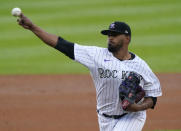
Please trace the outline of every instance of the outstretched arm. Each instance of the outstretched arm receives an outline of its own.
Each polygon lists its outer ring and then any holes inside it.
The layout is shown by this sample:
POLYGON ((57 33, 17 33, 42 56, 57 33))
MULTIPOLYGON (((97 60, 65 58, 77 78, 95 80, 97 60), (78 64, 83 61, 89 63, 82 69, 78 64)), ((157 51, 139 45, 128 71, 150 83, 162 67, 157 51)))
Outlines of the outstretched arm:
POLYGON ((62 38, 52 34, 50 34, 46 32, 39 27, 34 24, 33 23, 33 22, 21 13, 20 18, 21 19, 18 19, 19 26, 20 24, 22 27, 31 31, 37 36, 45 43, 50 46, 53 47, 63 53, 67 56, 72 59, 74 59, 74 43, 67 41, 62 38))
POLYGON ((43 30, 39 27, 35 25, 32 21, 25 16, 23 15, 25 14, 21 13, 20 18, 21 19, 18 19, 19 26, 20 24, 22 27, 31 31, 37 36, 45 43, 50 46, 55 47, 57 45, 58 37, 58 36, 51 34, 48 33, 43 30))

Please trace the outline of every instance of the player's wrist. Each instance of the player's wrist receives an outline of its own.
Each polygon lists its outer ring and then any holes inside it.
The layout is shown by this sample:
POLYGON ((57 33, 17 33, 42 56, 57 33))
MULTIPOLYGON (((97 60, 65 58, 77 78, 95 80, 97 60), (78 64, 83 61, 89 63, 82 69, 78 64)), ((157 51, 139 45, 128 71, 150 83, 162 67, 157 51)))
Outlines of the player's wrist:
POLYGON ((32 32, 36 32, 38 29, 38 28, 35 24, 32 23, 29 27, 31 28, 29 28, 32 32))
POLYGON ((130 104, 127 108, 126 111, 135 112, 140 111, 141 107, 141 106, 135 103, 134 104, 130 104))

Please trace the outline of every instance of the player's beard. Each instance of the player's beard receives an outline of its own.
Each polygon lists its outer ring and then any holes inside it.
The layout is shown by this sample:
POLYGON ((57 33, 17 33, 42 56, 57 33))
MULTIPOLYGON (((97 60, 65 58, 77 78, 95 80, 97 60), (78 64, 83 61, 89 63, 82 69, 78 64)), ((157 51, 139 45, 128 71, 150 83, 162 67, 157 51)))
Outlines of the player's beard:
POLYGON ((112 42, 108 41, 108 49, 110 52, 115 53, 119 51, 123 46, 123 40, 122 40, 117 44, 116 44, 112 42))

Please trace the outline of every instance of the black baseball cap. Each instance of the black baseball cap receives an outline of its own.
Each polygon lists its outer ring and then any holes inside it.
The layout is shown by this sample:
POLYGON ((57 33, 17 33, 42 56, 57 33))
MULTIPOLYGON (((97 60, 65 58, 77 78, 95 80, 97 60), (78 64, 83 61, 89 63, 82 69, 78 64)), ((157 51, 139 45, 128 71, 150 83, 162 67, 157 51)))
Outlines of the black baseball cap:
POLYGON ((111 23, 108 30, 103 30, 100 32, 104 35, 121 34, 124 34, 130 36, 131 36, 131 30, 129 25, 124 22, 114 21, 116 22, 111 23))

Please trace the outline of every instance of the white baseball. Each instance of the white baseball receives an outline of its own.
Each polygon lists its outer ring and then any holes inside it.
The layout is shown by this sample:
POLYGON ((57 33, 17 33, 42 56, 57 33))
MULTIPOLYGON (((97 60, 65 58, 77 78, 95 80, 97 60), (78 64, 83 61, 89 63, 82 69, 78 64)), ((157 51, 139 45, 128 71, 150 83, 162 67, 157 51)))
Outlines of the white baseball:
POLYGON ((21 13, 21 9, 19 8, 13 8, 11 12, 12 15, 16 17, 19 17, 21 13))

